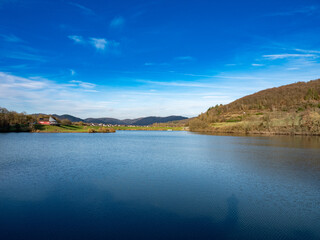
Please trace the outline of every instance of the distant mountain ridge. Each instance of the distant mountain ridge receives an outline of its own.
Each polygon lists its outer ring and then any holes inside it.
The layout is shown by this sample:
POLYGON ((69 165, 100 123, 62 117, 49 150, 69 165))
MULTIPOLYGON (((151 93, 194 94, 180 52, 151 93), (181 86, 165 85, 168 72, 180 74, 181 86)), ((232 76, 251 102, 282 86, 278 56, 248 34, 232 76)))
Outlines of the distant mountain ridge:
POLYGON ((61 120, 66 119, 71 121, 72 122, 77 122, 84 121, 83 119, 76 117, 73 116, 68 114, 59 115, 55 114, 52 114, 53 117, 56 117, 60 119, 61 120))
POLYGON ((102 123, 102 124, 123 125, 136 125, 140 126, 149 125, 156 123, 164 123, 168 122, 181 120, 188 119, 187 117, 180 116, 176 116, 160 117, 152 116, 133 119, 127 119, 121 120, 113 118, 90 118, 82 119, 71 115, 65 114, 61 115, 53 114, 51 115, 60 119, 60 120, 67 119, 73 122, 80 122, 80 121, 88 123, 94 123, 98 124, 102 123))

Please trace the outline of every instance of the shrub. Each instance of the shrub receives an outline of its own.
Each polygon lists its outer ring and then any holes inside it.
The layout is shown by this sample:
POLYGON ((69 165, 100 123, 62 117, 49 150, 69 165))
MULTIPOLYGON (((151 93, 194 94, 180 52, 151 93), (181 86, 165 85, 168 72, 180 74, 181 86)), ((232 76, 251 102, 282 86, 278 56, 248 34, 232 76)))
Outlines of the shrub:
POLYGON ((304 110, 302 107, 299 107, 296 112, 300 112, 304 110))
POLYGON ((96 130, 92 128, 89 128, 88 131, 88 133, 96 133, 96 130))
POLYGON ((315 91, 317 90, 313 88, 309 88, 307 93, 305 97, 303 98, 306 100, 319 100, 319 95, 317 91, 315 91))
POLYGON ((103 133, 107 133, 114 132, 116 131, 112 128, 110 128, 100 127, 98 131, 98 132, 103 133))
POLYGON ((209 125, 205 122, 199 119, 196 118, 189 121, 189 126, 190 130, 196 131, 197 130, 203 130, 207 128, 208 126, 209 125))

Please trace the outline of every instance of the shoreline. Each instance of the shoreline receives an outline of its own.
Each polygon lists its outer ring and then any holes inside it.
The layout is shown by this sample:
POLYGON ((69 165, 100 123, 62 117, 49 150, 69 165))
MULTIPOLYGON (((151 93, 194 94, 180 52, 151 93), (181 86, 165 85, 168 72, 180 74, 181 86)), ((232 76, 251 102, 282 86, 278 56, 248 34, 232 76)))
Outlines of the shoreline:
POLYGON ((165 129, 114 129, 114 131, 101 132, 97 131, 92 132, 84 131, 0 131, 0 134, 13 133, 115 133, 118 131, 150 131, 177 132, 181 132, 183 131, 192 133, 197 134, 205 135, 224 136, 278 136, 290 136, 294 137, 295 136, 316 137, 320 137, 320 133, 315 134, 305 133, 295 133, 273 132, 251 132, 247 133, 241 132, 225 132, 205 131, 201 131, 179 130, 173 130, 169 131, 165 129))
POLYGON ((128 131, 184 131, 187 129, 183 127, 170 127, 148 126, 137 126, 133 127, 123 126, 114 126, 110 127, 98 126, 73 125, 37 125, 39 124, 29 127, 25 127, 27 126, 17 128, 13 126, 9 128, 0 130, 0 133, 20 132, 39 133, 113 133, 119 130, 128 131))
POLYGON ((206 130, 204 131, 198 130, 194 130, 196 131, 189 131, 191 132, 203 134, 214 135, 223 135, 242 136, 266 136, 320 136, 320 133, 312 133, 294 132, 256 132, 258 131, 250 132, 239 132, 227 131, 223 132, 215 131, 210 131, 206 130))

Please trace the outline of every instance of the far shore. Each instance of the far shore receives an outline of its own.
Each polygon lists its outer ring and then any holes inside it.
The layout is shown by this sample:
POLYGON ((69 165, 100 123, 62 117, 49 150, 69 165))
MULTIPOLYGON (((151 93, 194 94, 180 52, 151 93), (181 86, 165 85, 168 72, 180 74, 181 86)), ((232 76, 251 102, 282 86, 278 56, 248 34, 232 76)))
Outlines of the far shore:
POLYGON ((307 132, 293 132, 277 131, 279 132, 271 131, 223 131, 223 129, 215 128, 199 129, 190 131, 188 127, 180 126, 156 126, 152 125, 146 126, 113 126, 109 127, 101 126, 75 125, 45 125, 35 124, 30 127, 26 125, 17 127, 16 126, 12 126, 8 129, 0 131, 0 133, 20 132, 39 133, 113 133, 119 130, 128 131, 189 131, 195 133, 207 135, 239 136, 275 136, 280 135, 295 136, 320 136, 320 134, 316 133, 311 134, 307 132))
POLYGON ((42 133, 112 133, 118 130, 137 131, 184 131, 188 129, 184 127, 180 127, 148 126, 115 126, 107 127, 103 126, 71 125, 44 125, 36 124, 31 126, 21 126, 17 127, 12 125, 10 128, 0 132, 6 133, 11 132, 19 132, 42 133))

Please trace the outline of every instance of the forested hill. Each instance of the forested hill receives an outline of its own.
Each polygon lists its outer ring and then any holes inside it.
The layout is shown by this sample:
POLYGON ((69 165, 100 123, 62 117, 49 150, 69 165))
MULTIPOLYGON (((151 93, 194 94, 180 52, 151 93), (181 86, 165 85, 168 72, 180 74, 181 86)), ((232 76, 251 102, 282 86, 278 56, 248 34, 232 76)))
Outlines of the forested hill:
MULTIPOLYGON (((271 111, 277 109, 286 111, 291 109, 296 110, 300 107, 306 108, 305 104, 309 105, 313 103, 317 104, 319 102, 320 88, 320 79, 312 81, 306 82, 300 82, 279 87, 264 90, 251 95, 246 96, 235 101, 229 104, 223 106, 219 108, 219 111, 226 112, 242 111, 253 110, 269 110, 271 111)), ((215 112, 215 108, 212 108, 207 111, 211 112, 215 112)))
POLYGON ((251 95, 246 96, 226 105, 217 105, 208 109, 208 111, 200 115, 194 120, 190 122, 190 128, 194 130, 218 131, 223 132, 267 132, 274 133, 315 134, 320 134, 320 79, 307 82, 300 82, 279 87, 264 90, 251 95))

